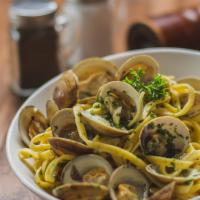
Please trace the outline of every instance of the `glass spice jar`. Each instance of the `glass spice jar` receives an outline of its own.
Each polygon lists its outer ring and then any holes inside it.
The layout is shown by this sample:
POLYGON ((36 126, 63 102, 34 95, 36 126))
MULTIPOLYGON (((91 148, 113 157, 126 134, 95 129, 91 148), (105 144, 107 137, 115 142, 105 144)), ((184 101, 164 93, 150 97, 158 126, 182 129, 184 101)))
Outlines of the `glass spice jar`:
POLYGON ((63 38, 66 37, 68 21, 64 16, 57 16, 56 14, 58 6, 56 2, 45 0, 15 0, 10 9, 10 17, 11 25, 10 29, 11 33, 11 48, 12 70, 13 81, 12 86, 13 91, 18 95, 24 97, 28 96, 37 88, 51 78, 58 74, 66 63, 69 55, 69 47, 67 44, 67 40, 63 38))

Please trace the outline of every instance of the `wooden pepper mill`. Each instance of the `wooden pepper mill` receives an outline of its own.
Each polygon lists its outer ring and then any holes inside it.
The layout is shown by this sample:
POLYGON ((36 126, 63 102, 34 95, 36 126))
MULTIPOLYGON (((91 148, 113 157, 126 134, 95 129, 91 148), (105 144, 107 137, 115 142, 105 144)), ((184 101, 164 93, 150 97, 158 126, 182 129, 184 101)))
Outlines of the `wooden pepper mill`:
POLYGON ((132 24, 132 25, 129 29, 127 37, 128 49, 134 49, 152 47, 159 47, 163 46, 168 47, 175 47, 188 48, 200 50, 200 7, 196 7, 192 8, 189 8, 173 13, 161 16, 151 17, 136 22, 132 24))

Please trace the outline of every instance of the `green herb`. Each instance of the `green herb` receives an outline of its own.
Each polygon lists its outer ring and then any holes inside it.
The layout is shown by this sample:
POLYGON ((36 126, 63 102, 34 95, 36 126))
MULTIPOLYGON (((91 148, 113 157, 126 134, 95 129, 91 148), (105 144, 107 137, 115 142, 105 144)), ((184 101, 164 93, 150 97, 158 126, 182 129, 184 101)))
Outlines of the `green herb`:
POLYGON ((132 70, 131 71, 128 76, 127 75, 123 81, 129 84, 134 87, 137 91, 141 92, 145 90, 145 85, 141 80, 141 79, 144 75, 144 71, 140 69, 138 71, 132 70))
POLYGON ((154 129, 155 127, 155 125, 152 121, 149 125, 148 123, 148 129, 154 129))
POLYGON ((191 184, 193 180, 188 180, 183 183, 186 185, 190 185, 191 184))
POLYGON ((142 81, 142 77, 143 78, 145 74, 143 70, 141 69, 140 69, 136 71, 133 70, 127 75, 123 81, 129 84, 135 88, 138 92, 140 92, 144 91, 145 93, 145 100, 148 101, 152 101, 162 99, 166 96, 167 91, 167 83, 162 77, 160 74, 157 74, 150 83, 146 84, 142 81))

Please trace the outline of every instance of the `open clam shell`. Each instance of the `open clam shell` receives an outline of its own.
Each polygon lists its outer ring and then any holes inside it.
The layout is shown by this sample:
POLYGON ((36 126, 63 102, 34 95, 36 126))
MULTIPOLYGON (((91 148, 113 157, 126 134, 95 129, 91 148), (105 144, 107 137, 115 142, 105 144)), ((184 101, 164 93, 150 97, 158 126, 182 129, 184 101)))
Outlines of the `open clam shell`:
POLYGON ((80 156, 69 162, 64 168, 62 172, 62 181, 64 184, 68 183, 87 182, 106 185, 108 184, 109 177, 111 176, 113 170, 109 162, 100 156, 93 154, 90 154, 86 155, 80 156), (92 173, 89 174, 87 173, 91 171, 92 173), (93 170, 97 170, 92 172, 91 170, 93 170), (100 171, 97 169, 101 169, 100 171))
POLYGON ((196 180, 200 180, 200 173, 197 169, 191 168, 187 169, 189 170, 184 170, 179 176, 175 176, 165 175, 160 173, 155 165, 151 164, 150 164, 146 166, 146 171, 150 174, 155 178, 161 182, 165 183, 169 183, 173 181, 177 183, 184 183, 188 181, 196 180))
POLYGON ((172 182, 168 184, 153 194, 149 199, 150 200, 172 200, 172 198, 175 188, 175 182, 172 182))
POLYGON ((135 198, 136 199, 142 200, 146 198, 148 194, 149 187, 149 183, 147 179, 145 178, 143 174, 142 174, 135 168, 129 165, 125 165, 121 166, 114 171, 110 179, 109 186, 110 195, 112 200, 119 200, 121 195, 119 190, 120 190, 119 186, 123 184, 124 186, 129 185, 127 186, 131 186, 136 189, 135 190, 129 191, 127 191, 127 194, 122 194, 127 196, 129 200, 133 195, 135 198))
POLYGON ((54 151, 58 154, 72 153, 77 154, 82 154, 91 153, 92 149, 85 145, 82 141, 78 134, 78 132, 76 126, 74 117, 73 110, 69 108, 65 108, 57 112, 53 117, 50 124, 52 131, 53 135, 57 136, 50 139, 49 138, 49 143, 50 143, 54 151))
POLYGON ((96 57, 94 58, 90 58, 82 61, 76 65, 73 69, 74 73, 76 74, 79 79, 79 97, 82 98, 91 96, 95 96, 98 90, 101 85, 110 81, 114 80, 115 74, 117 70, 117 67, 112 63, 101 58, 96 57))
POLYGON ((33 106, 25 106, 27 107, 23 108, 20 114, 19 119, 18 125, 21 138, 24 143, 28 146, 29 146, 30 140, 36 135, 44 131, 45 131, 48 126, 48 121, 44 115, 39 111, 39 109, 33 106))
POLYGON ((136 71, 140 69, 144 70, 144 74, 143 81, 146 83, 150 82, 158 72, 159 68, 159 64, 158 63, 153 57, 145 55, 138 55, 140 56, 135 56, 127 60, 119 69, 116 75, 116 79, 119 80, 123 80, 124 78, 130 74, 131 70, 135 70, 136 71))
POLYGON ((76 75, 72 70, 68 70, 67 72, 63 73, 60 79, 57 83, 53 93, 53 99, 57 105, 60 109, 73 106, 76 102, 78 97, 78 79, 76 75))
POLYGON ((116 73, 117 69, 116 65, 113 64, 113 63, 103 59, 101 58, 96 57, 92 58, 86 59, 77 64, 73 69, 74 73, 77 75, 80 81, 86 80, 92 74, 99 72, 106 72, 111 76, 112 76, 116 73))
POLYGON ((50 124, 52 131, 52 132, 54 135, 54 136, 66 138, 71 139, 69 138, 76 139, 78 139, 74 136, 76 138, 73 138, 73 132, 76 132, 76 127, 75 120, 73 112, 74 111, 70 108, 66 108, 57 112, 52 119, 50 124))
POLYGON ((144 154, 147 155, 154 155, 166 157, 176 157, 181 156, 189 145, 190 139, 190 135, 189 130, 185 124, 182 121, 177 118, 169 116, 164 116, 153 119, 145 125, 141 131, 140 136, 140 144, 144 154))
POLYGON ((107 114, 103 115, 99 115, 93 114, 89 109, 81 112, 81 117, 84 122, 87 123, 101 134, 109 136, 120 136, 129 134, 132 131, 127 122, 133 123, 138 121, 141 116, 142 106, 143 108, 142 102, 139 102, 139 94, 133 87, 126 83, 119 81, 112 81, 102 86, 99 90, 97 99, 100 99, 102 105, 104 105, 106 110, 107 110, 107 114), (126 121, 126 124, 123 124, 123 121, 126 121), (107 119, 109 115, 109 120, 107 119))
POLYGON ((85 182, 83 183, 66 184, 59 186, 53 190, 53 195, 60 198, 60 199, 67 200, 93 200, 91 199, 99 200, 104 200, 108 193, 108 189, 106 186, 92 183, 87 183, 85 182))

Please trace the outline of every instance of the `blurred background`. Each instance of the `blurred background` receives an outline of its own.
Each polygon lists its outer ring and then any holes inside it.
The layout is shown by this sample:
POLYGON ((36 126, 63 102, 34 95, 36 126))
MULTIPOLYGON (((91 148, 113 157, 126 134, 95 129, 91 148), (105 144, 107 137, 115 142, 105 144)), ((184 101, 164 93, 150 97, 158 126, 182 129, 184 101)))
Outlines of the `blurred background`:
POLYGON ((65 0, 59 0, 55 1, 51 0, 0 0, 0 88, 0 163, 1 161, 0 170, 2 175, 0 181, 0 200, 29 199, 38 199, 25 189, 16 179, 10 170, 4 155, 4 145, 8 126, 16 111, 23 101, 26 98, 37 88, 51 78, 63 71, 72 67, 82 59, 93 56, 103 56, 114 53, 143 48, 156 47, 179 47, 200 50, 200 0, 65 0), (12 191, 10 191, 10 184, 12 181, 12 191))

